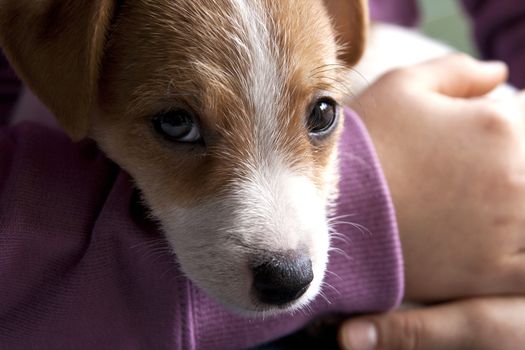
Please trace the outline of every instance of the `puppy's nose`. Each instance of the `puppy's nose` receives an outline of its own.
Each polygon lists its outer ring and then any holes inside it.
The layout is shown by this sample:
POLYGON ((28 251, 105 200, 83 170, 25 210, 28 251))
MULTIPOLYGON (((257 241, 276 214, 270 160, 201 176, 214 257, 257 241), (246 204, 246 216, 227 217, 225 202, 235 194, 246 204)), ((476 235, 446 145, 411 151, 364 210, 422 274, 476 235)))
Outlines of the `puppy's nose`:
POLYGON ((313 279, 313 274, 311 261, 307 255, 301 255, 292 254, 288 255, 276 255, 252 267, 253 279, 253 288, 258 299, 263 303, 275 305, 282 305, 297 299, 305 293, 313 279))

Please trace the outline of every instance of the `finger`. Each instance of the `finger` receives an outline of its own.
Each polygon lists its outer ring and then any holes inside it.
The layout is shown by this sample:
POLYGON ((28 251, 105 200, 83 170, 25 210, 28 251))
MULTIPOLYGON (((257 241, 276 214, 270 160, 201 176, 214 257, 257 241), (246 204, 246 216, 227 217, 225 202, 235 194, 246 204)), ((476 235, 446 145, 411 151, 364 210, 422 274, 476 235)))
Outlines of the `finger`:
POLYGON ((465 316, 456 309, 451 307, 435 307, 431 308, 396 312, 380 316, 350 321, 342 327, 340 334, 340 341, 344 349, 351 350, 370 350, 374 349, 381 350, 424 350, 445 349, 449 350, 465 348, 465 316))
POLYGON ((431 350, 481 349, 494 350, 505 349, 509 350, 520 349, 525 340, 525 333, 523 329, 525 322, 525 300, 518 298, 486 298, 452 303, 421 309, 405 310, 383 315, 361 318, 348 321, 340 328, 339 341, 343 349, 350 350, 431 350))
POLYGON ((419 75, 420 83, 429 88, 442 94, 453 97, 460 97, 464 98, 477 97, 484 95, 506 80, 508 73, 508 69, 504 63, 495 61, 489 62, 481 62, 463 54, 454 54, 422 63, 415 68, 419 75))

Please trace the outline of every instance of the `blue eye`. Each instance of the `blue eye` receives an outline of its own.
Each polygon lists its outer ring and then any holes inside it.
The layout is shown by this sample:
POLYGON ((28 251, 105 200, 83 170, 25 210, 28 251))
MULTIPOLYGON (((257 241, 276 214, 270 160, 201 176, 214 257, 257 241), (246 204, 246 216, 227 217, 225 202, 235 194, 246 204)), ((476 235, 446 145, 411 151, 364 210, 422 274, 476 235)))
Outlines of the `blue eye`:
POLYGON ((155 129, 157 132, 167 139, 171 141, 190 143, 201 141, 200 129, 193 114, 182 109, 175 110, 160 114, 154 117, 152 121, 155 129))
POLYGON ((315 103, 311 111, 307 121, 307 127, 311 136, 323 136, 330 132, 335 124, 337 117, 337 109, 336 102, 331 99, 327 98, 322 98, 315 103))

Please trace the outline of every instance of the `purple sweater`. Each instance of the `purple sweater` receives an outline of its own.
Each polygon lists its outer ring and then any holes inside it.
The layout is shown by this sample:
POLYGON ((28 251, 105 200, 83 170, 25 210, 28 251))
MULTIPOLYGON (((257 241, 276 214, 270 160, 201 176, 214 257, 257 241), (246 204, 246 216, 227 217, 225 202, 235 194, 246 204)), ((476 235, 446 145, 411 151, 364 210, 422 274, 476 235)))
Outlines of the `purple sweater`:
POLYGON ((60 132, 31 123, 0 129, 0 315, 0 348, 11 349, 195 349, 233 349, 253 346, 297 330, 314 317, 332 311, 349 313, 370 312, 391 309, 401 301, 403 281, 400 250, 393 210, 380 169, 364 127, 355 115, 347 110, 344 135, 340 144, 342 164, 341 194, 335 216, 353 214, 352 221, 368 228, 368 233, 345 224, 337 229, 348 238, 346 242, 338 240, 333 242, 344 254, 331 253, 326 281, 331 287, 323 289, 325 298, 317 297, 309 311, 263 319, 248 319, 235 316, 195 287, 178 269, 172 256, 159 248, 166 245, 153 223, 145 221, 143 210, 134 204, 132 183, 128 175, 103 156, 92 142, 72 143, 60 132))

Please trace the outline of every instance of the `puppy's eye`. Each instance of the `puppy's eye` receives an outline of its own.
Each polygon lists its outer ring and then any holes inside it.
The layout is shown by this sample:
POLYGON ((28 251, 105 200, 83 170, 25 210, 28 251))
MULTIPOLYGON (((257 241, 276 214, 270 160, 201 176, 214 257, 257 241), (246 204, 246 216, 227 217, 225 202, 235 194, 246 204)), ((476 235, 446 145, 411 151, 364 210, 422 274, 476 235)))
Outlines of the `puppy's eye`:
POLYGON ((315 103, 311 111, 307 121, 307 125, 310 135, 316 137, 320 137, 325 135, 330 132, 335 124, 337 117, 337 107, 336 102, 328 98, 322 98, 315 103))
POLYGON ((156 131, 164 137, 171 141, 190 143, 200 141, 201 139, 200 131, 195 118, 190 112, 182 109, 178 109, 155 116, 152 121, 156 131))

